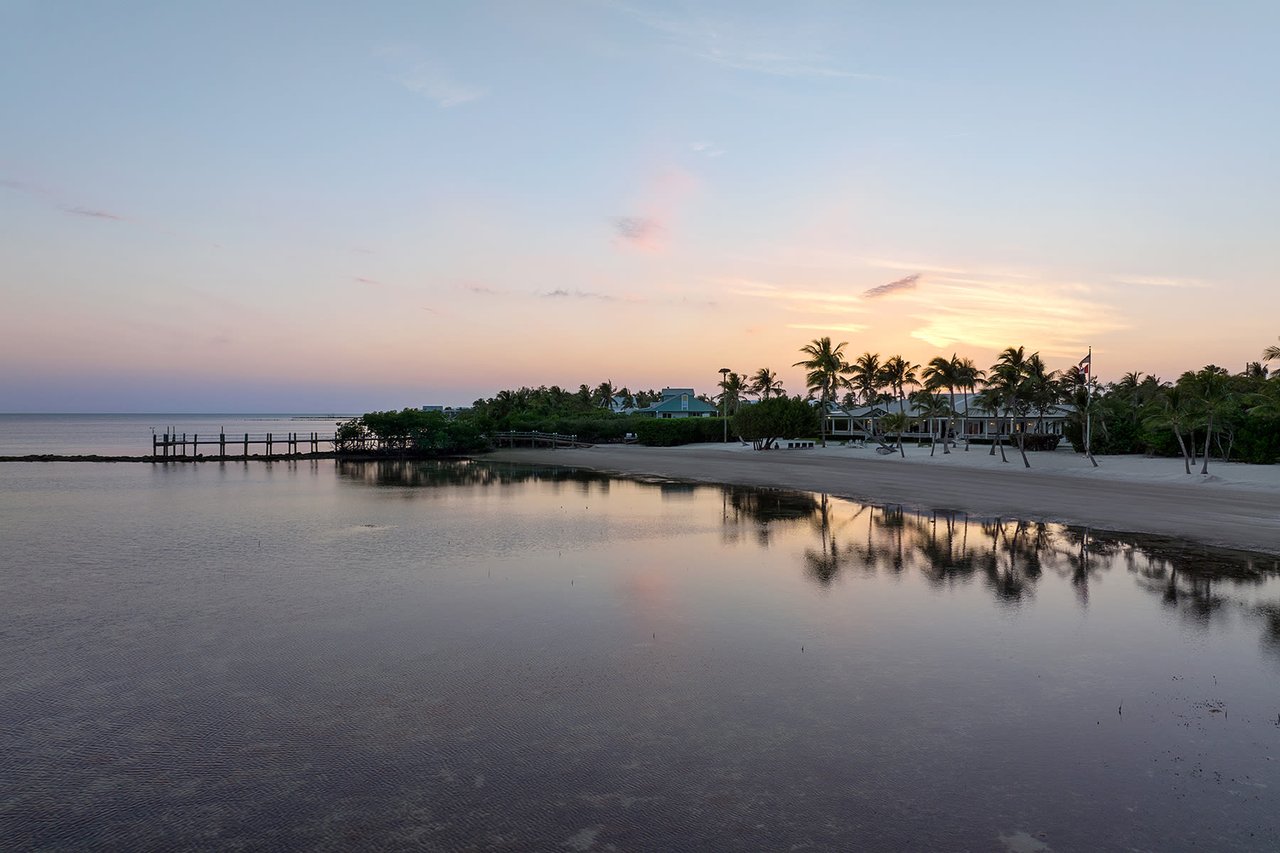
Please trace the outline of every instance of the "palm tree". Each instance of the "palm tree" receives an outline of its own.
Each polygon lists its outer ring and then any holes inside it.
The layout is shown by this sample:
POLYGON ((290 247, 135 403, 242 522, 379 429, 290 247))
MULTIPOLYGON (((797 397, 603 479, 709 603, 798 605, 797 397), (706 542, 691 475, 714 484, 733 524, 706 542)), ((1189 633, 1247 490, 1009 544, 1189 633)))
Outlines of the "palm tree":
POLYGON ((1198 402, 1202 412, 1206 418, 1206 431, 1201 474, 1207 474, 1210 442, 1214 432, 1214 422, 1217 417, 1225 415, 1231 400, 1232 394, 1226 369, 1211 364, 1194 373, 1189 371, 1180 377, 1179 384, 1187 388, 1198 402))
POLYGON ((898 439, 898 448, 902 457, 905 458, 905 452, 903 448, 902 435, 909 429, 911 421, 910 417, 904 413, 888 413, 880 419, 881 427, 886 435, 896 435, 898 439))
POLYGON ((611 381, 607 380, 599 384, 592 394, 591 399, 594 404, 601 408, 612 408, 614 399, 617 393, 611 381))
MULTIPOLYGON (((1027 377, 1027 360, 1024 347, 1006 347, 998 357, 997 362, 991 367, 990 383, 1000 389, 1009 422, 1010 433, 1014 432, 1014 416, 1021 414, 1027 389, 1024 385, 1027 377)), ((1030 467, 1025 451, 1024 437, 1021 430, 1019 436, 1018 445, 1025 467, 1030 467)))
POLYGON ((947 429, 944 435, 944 455, 949 454, 951 435, 954 430, 955 390, 960 383, 959 369, 961 365, 958 357, 954 352, 949 360, 939 355, 930 360, 922 375, 926 389, 935 390, 946 387, 950 395, 950 415, 948 419, 947 429))
POLYGON ((1280 380, 1273 379, 1262 386, 1263 391, 1247 394, 1246 399, 1250 405, 1247 411, 1250 416, 1265 418, 1269 420, 1280 420, 1280 380))
POLYGON ((1168 428, 1172 430, 1177 440, 1184 459, 1184 466, 1187 474, 1191 473, 1191 459, 1182 433, 1189 425, 1192 417, 1185 388, 1174 386, 1162 390, 1159 409, 1148 416, 1144 424, 1149 428, 1168 428))
POLYGON ((1092 452, 1092 446, 1089 439, 1092 411, 1096 389, 1090 385, 1088 373, 1081 371, 1078 366, 1074 365, 1067 369, 1059 380, 1059 392, 1061 399, 1071 405, 1072 409, 1068 414, 1068 420, 1079 428, 1081 435, 1084 439, 1084 450, 1086 456, 1094 467, 1100 467, 1092 452))
POLYGON ((1121 379, 1110 388, 1109 398, 1113 397, 1127 408, 1129 425, 1136 431, 1143 411, 1154 401, 1160 391, 1160 383, 1157 377, 1151 376, 1144 377, 1141 372, 1130 372, 1123 375, 1121 379))
POLYGON ((1246 363, 1246 368, 1242 375, 1248 378, 1264 380, 1268 378, 1269 370, 1267 366, 1257 361, 1246 363))
MULTIPOLYGON (((985 377, 985 371, 978 369, 971 358, 963 358, 958 360, 955 370, 957 386, 966 392, 970 396, 966 398, 966 413, 961 428, 967 433, 968 406, 967 401, 976 391, 977 386, 985 377)), ((969 443, 966 437, 965 450, 969 451, 969 443)))
POLYGON ((905 402, 906 386, 919 384, 916 372, 920 365, 914 365, 899 355, 895 355, 885 360, 881 369, 881 380, 883 384, 890 386, 899 402, 900 413, 905 412, 905 402))
POLYGON ((1042 433, 1045 414, 1061 400, 1058 371, 1048 371, 1038 352, 1027 357, 1025 373, 1028 405, 1037 412, 1036 433, 1042 433))
MULTIPOLYGON (((947 418, 951 412, 951 408, 946 398, 939 393, 925 388, 912 393, 911 398, 916 415, 922 422, 931 424, 934 420, 947 418)), ((930 427, 931 447, 929 456, 933 457, 936 447, 936 432, 930 427)), ((944 453, 946 444, 947 425, 944 425, 944 453)))
POLYGON ((749 387, 751 392, 759 395, 762 400, 769 399, 770 396, 781 396, 784 392, 783 386, 773 371, 766 367, 761 367, 751 378, 749 387))
POLYGON ((998 384, 990 383, 973 399, 983 411, 990 412, 998 426, 996 435, 992 441, 989 455, 994 455, 998 446, 1001 455, 1002 461, 1007 462, 1002 439, 1002 427, 999 415, 1006 402, 1006 391, 998 384))
POLYGON ((1265 348, 1262 354, 1262 361, 1280 360, 1280 346, 1272 345, 1265 348))
POLYGON ((800 348, 801 352, 810 357, 794 364, 806 368, 806 384, 811 395, 818 394, 822 408, 820 424, 822 446, 825 447, 826 429, 830 404, 840 389, 848 385, 850 368, 843 355, 842 351, 848 342, 842 342, 833 346, 830 338, 824 336, 811 342, 800 348))
POLYGON ((878 354, 865 351, 862 355, 858 356, 850 366, 851 385, 860 396, 864 404, 869 405, 875 403, 881 384, 881 365, 878 354))
POLYGON ((742 396, 747 389, 746 378, 742 375, 732 371, 724 375, 719 385, 721 389, 720 402, 723 406, 723 410, 726 417, 736 413, 742 396))
POLYGON ((1125 373, 1122 377, 1121 380, 1115 384, 1114 390, 1120 392, 1123 396, 1128 397, 1133 396, 1136 392, 1142 380, 1143 374, 1139 371, 1125 373))

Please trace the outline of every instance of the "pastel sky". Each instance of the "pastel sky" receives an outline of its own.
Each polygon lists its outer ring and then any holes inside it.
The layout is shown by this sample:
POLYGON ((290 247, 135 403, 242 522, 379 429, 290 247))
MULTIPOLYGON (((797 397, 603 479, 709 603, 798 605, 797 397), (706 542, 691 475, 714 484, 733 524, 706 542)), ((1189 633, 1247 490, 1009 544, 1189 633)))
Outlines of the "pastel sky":
POLYGON ((1103 380, 1134 369, 1168 378, 1211 362, 1239 371, 1280 335, 1280 155, 1280 2, 612 2, 63 2, 6 0, 0 17, 0 411, 355 411, 431 403, 464 404, 508 386, 578 383, 712 388, 719 368, 778 370, 788 390, 801 390, 798 347, 819 336, 920 362, 953 351, 988 366, 1007 344, 1040 351, 1054 369, 1076 362, 1090 347, 1103 380))

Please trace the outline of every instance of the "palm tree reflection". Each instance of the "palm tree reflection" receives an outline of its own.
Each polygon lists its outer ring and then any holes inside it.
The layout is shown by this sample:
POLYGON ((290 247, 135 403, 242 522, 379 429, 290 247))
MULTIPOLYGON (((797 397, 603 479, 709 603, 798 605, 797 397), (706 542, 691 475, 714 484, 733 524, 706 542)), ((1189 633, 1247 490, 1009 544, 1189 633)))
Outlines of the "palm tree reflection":
MULTIPOLYGON (((1092 586, 1101 575, 1121 570, 1196 629, 1207 629, 1226 610, 1260 620, 1266 649, 1280 656, 1280 601, 1258 601, 1262 585, 1280 576, 1280 562, 1274 557, 1212 549, 1160 538, 1099 535, 1088 529, 1006 518, 972 518, 960 513, 911 511, 899 505, 874 506, 807 492, 635 480, 638 489, 659 491, 664 500, 690 501, 690 512, 703 505, 698 498, 709 490, 719 490, 722 538, 727 543, 753 542, 761 549, 773 547, 781 534, 812 535, 801 555, 804 576, 826 590, 850 572, 904 576, 913 569, 932 586, 964 585, 978 578, 999 605, 1016 606, 1033 595, 1047 573, 1069 582, 1081 609, 1089 606, 1092 586)), ((341 482, 378 487, 504 486, 528 482, 547 482, 553 490, 569 487, 585 495, 608 492, 616 478, 584 469, 485 463, 472 460, 381 461, 336 463, 341 482)))
POLYGON ((725 516, 725 525, 756 524, 761 546, 769 546, 780 522, 791 525, 804 521, 814 537, 802 553, 803 575, 825 590, 851 571, 899 576, 914 570, 933 586, 967 584, 977 577, 999 605, 1015 606, 1033 596, 1047 574, 1069 582, 1080 608, 1089 607, 1092 587, 1104 573, 1122 570, 1197 627, 1207 627, 1225 606, 1243 610, 1262 619, 1269 647, 1280 653, 1280 603, 1256 605, 1249 590, 1280 576, 1280 562, 1273 558, 1150 538, 1126 537, 1042 522, 1000 518, 977 518, 941 511, 915 512, 899 505, 873 506, 832 498, 826 494, 785 497, 786 493, 725 488, 729 503, 739 511, 725 516))

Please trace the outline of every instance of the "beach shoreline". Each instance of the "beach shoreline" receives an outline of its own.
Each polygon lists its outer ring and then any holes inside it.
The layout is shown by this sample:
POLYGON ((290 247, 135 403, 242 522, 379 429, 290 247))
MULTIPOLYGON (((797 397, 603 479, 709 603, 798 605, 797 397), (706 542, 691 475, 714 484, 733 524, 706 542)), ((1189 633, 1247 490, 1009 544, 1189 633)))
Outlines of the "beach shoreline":
POLYGON ((1099 467, 1093 467, 1085 457, 1065 450, 1027 454, 1033 468, 1025 469, 1016 448, 1006 448, 1007 463, 989 453, 989 447, 954 448, 948 456, 939 448, 931 459, 928 447, 906 446, 906 456, 877 454, 872 447, 835 446, 757 452, 736 442, 653 449, 634 445, 602 445, 578 449, 500 449, 482 457, 492 461, 576 467, 630 476, 817 492, 877 505, 901 505, 922 511, 948 511, 1078 525, 1116 533, 1155 535, 1189 540, 1213 546, 1280 554, 1280 467, 1210 461, 1209 475, 1186 474, 1182 460, 1139 457, 1098 457, 1099 467))

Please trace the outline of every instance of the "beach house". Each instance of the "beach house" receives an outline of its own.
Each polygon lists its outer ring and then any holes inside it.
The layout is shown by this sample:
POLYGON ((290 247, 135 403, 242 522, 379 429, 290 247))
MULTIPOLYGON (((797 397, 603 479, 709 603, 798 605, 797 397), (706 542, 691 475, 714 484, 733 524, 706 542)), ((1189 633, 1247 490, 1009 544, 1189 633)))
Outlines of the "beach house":
MULTIPOLYGON (((956 394, 954 416, 922 417, 916 405, 908 398, 900 403, 896 400, 857 407, 842 407, 832 403, 827 412, 827 434, 834 437, 869 438, 886 434, 879 421, 886 415, 904 411, 913 424, 904 436, 910 438, 924 438, 941 435, 948 421, 952 421, 954 438, 983 443, 993 441, 997 435, 1009 434, 1009 414, 1003 411, 994 412, 982 406, 976 394, 956 394)), ((1042 411, 1034 409, 1014 418, 1013 432, 1062 436, 1067 423, 1076 410, 1070 404, 1057 404, 1042 411)))
POLYGON ((693 388, 672 388, 668 387, 661 390, 661 400, 649 406, 634 410, 635 414, 664 418, 711 417, 719 414, 715 406, 696 397, 693 388))

